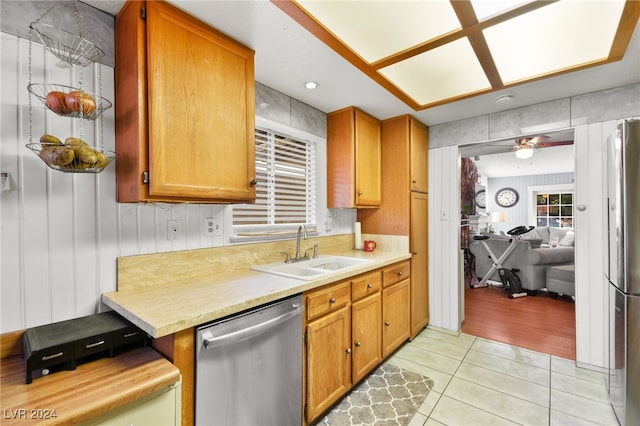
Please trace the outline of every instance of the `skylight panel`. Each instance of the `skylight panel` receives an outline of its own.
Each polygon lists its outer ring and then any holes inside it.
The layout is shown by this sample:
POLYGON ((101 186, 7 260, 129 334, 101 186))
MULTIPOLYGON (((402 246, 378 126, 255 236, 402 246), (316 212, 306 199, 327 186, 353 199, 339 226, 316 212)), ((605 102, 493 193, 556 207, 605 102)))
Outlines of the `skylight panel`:
POLYGON ((368 62, 375 61, 460 28, 460 24, 449 2, 444 1, 313 1, 302 0, 297 2, 303 7, 346 45, 368 62))
POLYGON ((521 0, 471 0, 471 3, 479 22, 480 21, 514 8, 517 6, 530 2, 521 0))
POLYGON ((505 84, 564 70, 577 65, 589 63, 607 58, 613 42, 624 5, 624 1, 560 1, 486 29, 483 33, 499 72, 505 84))
POLYGON ((427 104, 482 90, 489 89, 490 85, 482 68, 473 51, 468 39, 464 38, 379 70, 382 74, 398 87, 419 103, 427 104))

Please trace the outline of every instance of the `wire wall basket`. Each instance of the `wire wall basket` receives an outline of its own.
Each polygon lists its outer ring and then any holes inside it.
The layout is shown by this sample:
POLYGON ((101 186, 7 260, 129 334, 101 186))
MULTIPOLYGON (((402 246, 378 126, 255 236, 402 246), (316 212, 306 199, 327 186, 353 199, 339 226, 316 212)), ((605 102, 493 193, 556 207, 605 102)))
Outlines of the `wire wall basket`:
POLYGON ((90 120, 94 120, 100 117, 104 111, 111 107, 112 103, 106 99, 93 93, 83 91, 82 89, 58 84, 49 84, 33 83, 28 85, 28 91, 38 98, 48 109, 63 117, 81 118, 90 120))
POLYGON ((100 173, 115 159, 117 154, 111 151, 94 148, 87 145, 77 145, 57 143, 50 143, 43 142, 39 143, 30 143, 25 146, 34 152, 49 168, 59 171, 70 173, 100 173))
POLYGON ((75 35, 65 30, 56 27, 52 25, 40 22, 35 22, 30 24, 30 28, 35 32, 47 50, 48 50, 60 60, 69 64, 78 65, 83 67, 97 61, 104 56, 104 52, 93 43, 79 35, 75 35))

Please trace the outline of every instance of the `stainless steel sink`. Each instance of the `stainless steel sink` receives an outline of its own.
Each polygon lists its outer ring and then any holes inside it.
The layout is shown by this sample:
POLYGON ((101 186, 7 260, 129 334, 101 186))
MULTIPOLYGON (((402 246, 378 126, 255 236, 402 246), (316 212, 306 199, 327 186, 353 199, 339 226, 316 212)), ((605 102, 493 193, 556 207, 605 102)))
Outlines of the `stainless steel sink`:
POLYGON ((292 263, 279 262, 255 266, 251 269, 258 271, 293 278, 304 280, 313 280, 328 275, 349 270, 374 261, 371 259, 366 259, 344 256, 328 256, 292 263))

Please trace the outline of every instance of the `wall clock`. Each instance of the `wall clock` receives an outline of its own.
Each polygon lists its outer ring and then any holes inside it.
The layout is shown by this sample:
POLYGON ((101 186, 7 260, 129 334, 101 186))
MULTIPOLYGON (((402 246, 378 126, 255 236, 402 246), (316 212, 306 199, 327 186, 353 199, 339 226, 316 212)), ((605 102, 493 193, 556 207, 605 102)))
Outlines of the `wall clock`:
POLYGON ((502 207, 511 207, 515 205, 519 200, 519 194, 515 189, 511 188, 503 188, 496 193, 495 200, 498 205, 502 207))
POLYGON ((475 204, 480 208, 486 208, 486 191, 484 190, 479 190, 475 195, 475 204))

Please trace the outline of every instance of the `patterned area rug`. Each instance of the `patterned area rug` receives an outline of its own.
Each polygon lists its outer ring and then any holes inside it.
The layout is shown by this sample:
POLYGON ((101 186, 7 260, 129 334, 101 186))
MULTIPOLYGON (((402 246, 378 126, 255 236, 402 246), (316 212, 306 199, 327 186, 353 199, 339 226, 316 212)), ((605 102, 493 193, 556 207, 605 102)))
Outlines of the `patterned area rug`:
POLYGON ((420 407, 434 384, 433 380, 416 373, 405 370, 388 363, 384 363, 375 370, 363 381, 346 396, 323 418, 316 424, 321 425, 338 426, 357 425, 407 425, 420 407))

